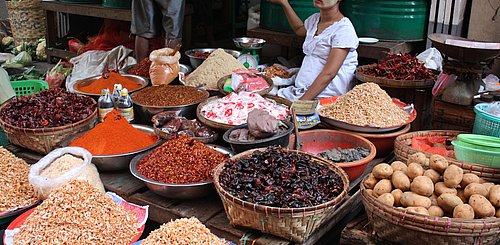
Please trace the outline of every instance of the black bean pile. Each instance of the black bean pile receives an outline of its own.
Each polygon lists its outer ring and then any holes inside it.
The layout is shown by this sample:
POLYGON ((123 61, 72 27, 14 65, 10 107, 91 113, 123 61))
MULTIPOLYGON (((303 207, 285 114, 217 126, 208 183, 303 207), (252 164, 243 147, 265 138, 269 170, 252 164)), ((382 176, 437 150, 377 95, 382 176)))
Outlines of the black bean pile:
POLYGON ((326 151, 320 153, 317 155, 324 158, 337 163, 344 163, 357 161, 362 159, 366 157, 370 154, 370 150, 365 148, 360 147, 357 147, 353 148, 348 148, 344 149, 338 148, 330 149, 326 151))
POLYGON ((340 194, 343 190, 343 182, 340 176, 326 166, 314 162, 310 156, 293 152, 287 152, 281 148, 275 147, 270 147, 263 151, 255 151, 251 155, 235 160, 229 160, 221 174, 219 179, 221 187, 232 195, 249 202, 261 205, 283 208, 298 208, 316 206, 332 200, 340 194))
POLYGON ((13 98, 0 112, 0 118, 8 124, 23 128, 47 128, 67 125, 78 122, 89 117, 96 110, 96 103, 90 97, 77 95, 77 94, 68 92, 60 88, 43 91, 29 96, 25 96, 17 98, 13 98))

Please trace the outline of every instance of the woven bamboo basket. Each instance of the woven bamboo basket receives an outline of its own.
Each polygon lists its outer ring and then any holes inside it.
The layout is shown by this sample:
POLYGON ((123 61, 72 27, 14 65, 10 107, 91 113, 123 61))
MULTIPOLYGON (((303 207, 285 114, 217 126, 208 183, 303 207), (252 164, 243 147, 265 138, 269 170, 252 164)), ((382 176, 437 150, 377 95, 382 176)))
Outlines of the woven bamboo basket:
MULTIPOLYGON (((255 92, 263 96, 264 95, 268 94, 273 88, 274 84, 271 78, 261 74, 256 74, 261 77, 266 81, 269 86, 269 87, 263 90, 255 92)), ((231 75, 228 75, 223 77, 217 82, 217 86, 219 90, 219 92, 225 95, 229 94, 229 92, 225 91, 224 88, 225 83, 227 79, 231 78, 231 75)))
MULTIPOLYGON (((213 96, 204 101, 197 106, 196 114, 199 121, 208 126, 212 128, 220 131, 224 131, 224 132, 238 125, 233 125, 222 123, 216 122, 205 117, 201 112, 202 108, 209 103, 214 100, 219 99, 219 97, 215 96, 213 96)), ((289 107, 293 104, 289 101, 283 98, 277 96, 269 95, 265 95, 262 97, 269 99, 274 100, 276 103, 285 105, 289 107)))
MULTIPOLYGON (((46 154, 60 146, 61 143, 68 138, 78 133, 90 130, 97 124, 97 107, 90 116, 83 120, 69 125, 57 127, 49 128, 30 129, 22 128, 11 125, 0 119, 0 126, 5 132, 10 142, 14 144, 34 151, 39 153, 46 154)), ((8 102, 0 107, 0 111, 8 104, 8 102)))
POLYGON ((381 77, 377 77, 366 75, 363 70, 373 65, 366 65, 360 66, 356 69, 356 78, 361 81, 366 82, 372 82, 377 84, 383 87, 400 88, 429 88, 434 87, 435 79, 408 80, 402 80, 390 79, 381 77))
MULTIPOLYGON (((334 212, 347 195, 349 184, 348 176, 340 167, 314 155, 305 152, 285 149, 287 152, 296 152, 310 156, 315 163, 326 165, 341 177, 344 185, 344 188, 340 195, 330 201, 317 206, 302 208, 279 208, 259 205, 244 201, 228 193, 220 186, 219 177, 224 168, 225 162, 220 164, 213 170, 214 182, 216 189, 222 200, 227 215, 231 225, 252 228, 290 240, 299 243, 304 242, 319 227, 326 222, 332 219, 334 212)), ((246 156, 257 150, 265 150, 265 148, 259 148, 246 151, 239 154, 230 159, 237 159, 246 156)))
POLYGON ((361 190, 362 200, 369 220, 377 236, 394 243, 403 244, 480 244, 484 245, 495 244, 500 238, 500 218, 492 218, 469 220, 435 217, 412 213, 379 202, 374 196, 369 194, 363 184, 361 184, 361 190))
MULTIPOLYGON (((394 148, 396 159, 401 161, 406 162, 409 156, 419 151, 411 147, 411 140, 413 137, 430 136, 437 136, 456 137, 458 134, 467 133, 462 131, 454 131, 450 130, 446 131, 438 130, 430 130, 428 131, 421 131, 413 132, 405 134, 399 136, 395 139, 394 148)), ((465 162, 452 158, 446 157, 449 163, 455 164, 463 169, 465 173, 473 173, 484 179, 484 180, 496 183, 500 183, 500 168, 494 168, 477 164, 465 162)), ((432 154, 426 152, 422 152, 429 158, 432 154)))
POLYGON ((45 35, 46 28, 46 24, 44 11, 41 7, 42 0, 18 0, 14 1, 6 1, 8 10, 10 24, 12 29, 12 34, 17 45, 22 41, 27 42, 33 42, 37 40, 45 35))

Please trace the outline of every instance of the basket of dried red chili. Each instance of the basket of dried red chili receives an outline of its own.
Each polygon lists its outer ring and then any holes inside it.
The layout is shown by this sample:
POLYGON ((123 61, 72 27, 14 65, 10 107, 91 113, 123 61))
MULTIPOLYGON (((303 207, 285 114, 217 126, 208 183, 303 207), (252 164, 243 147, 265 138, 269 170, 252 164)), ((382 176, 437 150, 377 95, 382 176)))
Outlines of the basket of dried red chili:
POLYGON ((349 183, 347 174, 338 166, 317 156, 304 152, 275 147, 248 150, 235 156, 216 167, 213 172, 215 187, 221 198, 231 225, 252 228, 299 243, 306 241, 322 224, 331 220, 338 204, 342 202, 347 194, 349 183))
POLYGON ((436 71, 425 67, 417 58, 407 53, 403 54, 393 54, 388 56, 386 60, 375 64, 359 66, 356 71, 356 78, 361 81, 366 82, 372 82, 384 87, 401 88, 426 88, 434 86, 435 81, 438 75, 436 71))
POLYGON ((233 154, 230 151, 222 147, 214 145, 206 145, 187 136, 180 136, 179 138, 173 139, 166 142, 154 150, 141 154, 133 158, 130 164, 130 170, 133 175, 144 182, 148 188, 157 194, 168 198, 177 199, 196 199, 207 195, 213 192, 213 182, 211 174, 214 167, 224 161, 233 154))
POLYGON ((58 88, 56 89, 45 90, 29 96, 15 98, 4 104, 0 108, 0 124, 9 139, 12 143, 43 154, 46 154, 59 146, 60 143, 73 135, 93 128, 97 121, 97 110, 96 101, 89 97, 68 92, 62 89, 58 88))

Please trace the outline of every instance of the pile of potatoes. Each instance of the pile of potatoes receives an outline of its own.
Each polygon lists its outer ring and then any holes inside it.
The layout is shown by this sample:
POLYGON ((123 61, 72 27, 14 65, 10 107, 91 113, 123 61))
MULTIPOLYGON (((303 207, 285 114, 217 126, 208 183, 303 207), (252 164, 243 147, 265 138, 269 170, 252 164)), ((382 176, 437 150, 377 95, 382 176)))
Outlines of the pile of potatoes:
POLYGON ((425 215, 441 217, 449 217, 467 219, 494 217, 500 218, 500 185, 489 183, 472 173, 464 173, 460 167, 451 164, 441 155, 432 155, 429 159, 422 153, 415 153, 408 158, 407 164, 397 160, 391 164, 382 163, 375 166, 371 174, 363 183, 367 192, 375 197, 382 203, 412 212, 425 215))

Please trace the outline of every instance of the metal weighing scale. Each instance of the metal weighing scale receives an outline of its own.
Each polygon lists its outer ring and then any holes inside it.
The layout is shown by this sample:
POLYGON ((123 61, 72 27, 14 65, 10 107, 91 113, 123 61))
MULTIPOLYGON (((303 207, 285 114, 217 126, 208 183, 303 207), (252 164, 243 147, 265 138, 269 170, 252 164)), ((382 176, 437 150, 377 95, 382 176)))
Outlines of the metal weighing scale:
POLYGON ((260 60, 259 56, 257 53, 258 50, 262 49, 262 48, 266 42, 264 39, 244 37, 239 38, 234 38, 233 41, 235 46, 242 49, 242 54, 238 57, 238 61, 242 63, 246 68, 256 69, 259 64, 260 60))
POLYGON ((490 42, 481 42, 459 37, 443 34, 434 33, 428 36, 432 43, 440 52, 446 56, 443 67, 444 72, 454 74, 458 76, 457 81, 472 83, 479 85, 487 66, 492 63, 495 58, 500 56, 500 43, 490 42))

